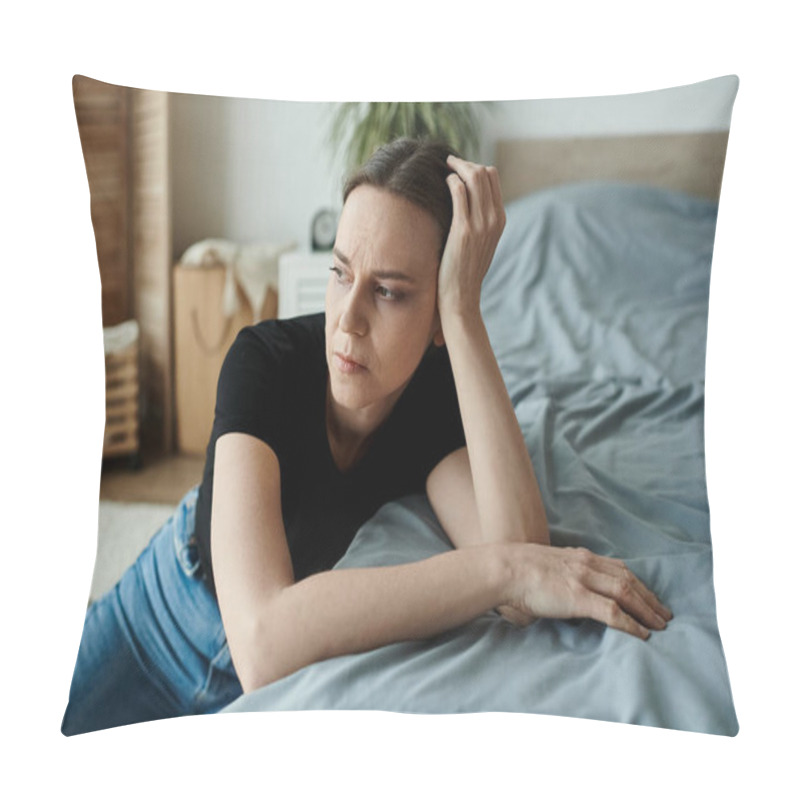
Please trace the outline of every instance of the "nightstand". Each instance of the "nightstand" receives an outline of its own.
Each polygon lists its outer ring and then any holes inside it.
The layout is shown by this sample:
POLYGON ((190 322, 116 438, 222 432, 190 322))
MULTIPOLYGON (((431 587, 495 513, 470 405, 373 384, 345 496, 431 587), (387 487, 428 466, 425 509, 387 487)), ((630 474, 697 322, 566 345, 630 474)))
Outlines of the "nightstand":
POLYGON ((279 260, 278 318, 286 318, 324 311, 326 290, 329 277, 329 269, 333 263, 332 251, 313 252, 309 251, 293 251, 282 255, 279 260))

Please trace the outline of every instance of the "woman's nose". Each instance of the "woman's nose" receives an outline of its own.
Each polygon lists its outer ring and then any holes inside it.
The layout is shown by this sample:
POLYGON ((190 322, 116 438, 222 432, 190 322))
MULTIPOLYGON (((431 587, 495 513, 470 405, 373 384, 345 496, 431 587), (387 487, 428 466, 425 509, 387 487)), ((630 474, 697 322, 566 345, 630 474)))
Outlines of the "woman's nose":
POLYGON ((368 327, 368 320, 365 305, 366 301, 364 288, 353 285, 343 302, 342 312, 340 316, 339 326, 343 332, 358 335, 362 335, 366 334, 368 327))

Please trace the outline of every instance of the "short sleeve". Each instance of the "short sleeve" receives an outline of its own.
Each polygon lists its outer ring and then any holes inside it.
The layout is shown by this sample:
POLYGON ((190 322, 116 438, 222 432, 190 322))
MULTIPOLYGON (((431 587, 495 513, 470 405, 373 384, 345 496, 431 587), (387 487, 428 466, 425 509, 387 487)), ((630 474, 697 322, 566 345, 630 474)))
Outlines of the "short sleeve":
POLYGON ((280 446, 280 433, 285 391, 285 377, 279 347, 271 346, 267 339, 259 336, 252 326, 241 330, 225 357, 218 380, 215 414, 212 436, 214 441, 225 433, 234 432, 248 433, 262 440, 277 452, 280 446))

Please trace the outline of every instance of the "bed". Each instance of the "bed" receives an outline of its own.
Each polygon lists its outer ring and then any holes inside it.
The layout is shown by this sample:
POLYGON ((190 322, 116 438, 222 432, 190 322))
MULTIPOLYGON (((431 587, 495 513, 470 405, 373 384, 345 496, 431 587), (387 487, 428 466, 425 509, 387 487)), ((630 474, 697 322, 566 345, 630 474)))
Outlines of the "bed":
MULTIPOLYGON (((507 205, 507 224, 482 290, 482 313, 537 475, 555 546, 584 546, 600 554, 622 558, 675 613, 668 627, 644 642, 589 620, 538 620, 528 628, 516 628, 493 611, 432 640, 400 643, 315 664, 238 699, 223 712, 316 709, 363 709, 418 713, 523 712, 638 724, 732 736, 739 730, 716 619, 704 446, 704 370, 710 270, 727 131, 585 140, 546 140, 499 142, 496 157, 507 205)), ((448 550, 451 546, 424 495, 414 495, 386 505, 362 527, 336 569, 406 563, 448 550)))

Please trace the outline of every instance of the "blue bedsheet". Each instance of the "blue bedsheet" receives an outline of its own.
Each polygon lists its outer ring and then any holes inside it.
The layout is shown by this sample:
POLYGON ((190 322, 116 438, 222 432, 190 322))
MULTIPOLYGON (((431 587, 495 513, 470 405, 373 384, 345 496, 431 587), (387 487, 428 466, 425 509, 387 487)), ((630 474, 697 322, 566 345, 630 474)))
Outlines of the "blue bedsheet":
MULTIPOLYGON (((716 619, 703 436, 704 374, 709 281, 717 208, 713 203, 653 187, 598 182, 566 185, 534 194, 507 205, 507 225, 483 288, 482 312, 539 480, 554 545, 580 545, 624 560, 672 609, 675 619, 645 642, 588 620, 542 620, 519 630, 491 612, 458 629, 424 642, 405 642, 312 665, 236 701, 226 711, 309 709, 372 709, 427 713, 490 711, 535 712, 734 735, 738 727, 716 619)), ((337 568, 403 563, 424 558, 451 547, 424 495, 388 504, 363 527, 337 568)))

